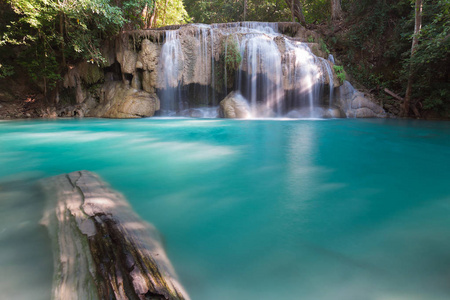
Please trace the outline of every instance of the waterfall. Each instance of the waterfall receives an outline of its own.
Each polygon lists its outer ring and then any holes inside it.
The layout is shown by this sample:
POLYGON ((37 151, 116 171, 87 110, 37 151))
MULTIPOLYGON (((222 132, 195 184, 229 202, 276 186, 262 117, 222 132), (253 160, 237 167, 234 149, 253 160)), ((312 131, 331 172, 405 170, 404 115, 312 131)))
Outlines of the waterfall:
POLYGON ((161 101, 161 112, 163 115, 168 114, 172 114, 176 111, 184 108, 181 89, 181 81, 182 59, 181 52, 182 54, 181 44, 176 31, 168 30, 165 34, 165 42, 162 48, 160 60, 161 64, 159 73, 162 81, 162 88, 158 95, 161 101))
POLYGON ((211 72, 213 67, 211 57, 211 49, 208 44, 212 42, 208 40, 208 36, 211 35, 211 30, 209 26, 202 24, 196 25, 197 29, 195 36, 199 41, 198 46, 198 51, 199 55, 197 64, 198 66, 198 71, 202 74, 202 78, 205 82, 201 82, 201 94, 204 98, 200 101, 198 101, 199 104, 204 105, 208 105, 210 101, 210 95, 209 88, 212 84, 211 76, 211 72))
POLYGON ((213 93, 212 94, 212 105, 214 106, 218 105, 216 98, 215 87, 215 66, 214 68, 215 62, 214 48, 215 42, 215 38, 214 31, 211 27, 210 29, 211 49, 211 74, 211 85, 213 93))
POLYGON ((208 107, 216 107, 225 96, 234 91, 241 93, 248 103, 253 117, 291 116, 312 117, 319 117, 323 115, 322 110, 333 108, 334 95, 333 74, 331 64, 334 60, 332 54, 326 59, 315 56, 308 45, 295 38, 291 38, 278 33, 278 23, 250 22, 206 25, 202 24, 189 25, 176 30, 166 30, 164 43, 161 48, 159 76, 160 85, 158 92, 161 102, 162 114, 179 114, 184 110, 208 107), (237 50, 242 58, 235 74, 230 74, 226 66, 226 59, 231 52, 237 50), (222 69, 216 69, 219 65, 222 69))
POLYGON ((329 54, 328 59, 331 63, 335 64, 335 60, 333 55, 331 54, 329 54))
POLYGON ((241 74, 240 78, 246 82, 245 86, 241 86, 239 90, 243 96, 250 100, 251 110, 252 117, 261 116, 272 116, 275 112, 276 116, 281 114, 281 104, 284 94, 282 83, 281 55, 275 42, 268 36, 264 34, 247 34, 240 44, 240 52, 243 59, 239 71, 241 74))
POLYGON ((288 59, 287 62, 287 68, 289 85, 293 91, 292 92, 290 107, 288 108, 299 108, 308 107, 309 111, 309 117, 315 117, 315 107, 319 99, 320 87, 320 73, 318 68, 317 59, 312 53, 308 46, 304 43, 292 42, 285 39, 288 59))
POLYGON ((329 108, 332 108, 333 102, 333 96, 334 98, 333 92, 334 88, 333 75, 332 71, 331 66, 324 58, 322 63, 325 67, 326 73, 327 73, 329 89, 329 108))

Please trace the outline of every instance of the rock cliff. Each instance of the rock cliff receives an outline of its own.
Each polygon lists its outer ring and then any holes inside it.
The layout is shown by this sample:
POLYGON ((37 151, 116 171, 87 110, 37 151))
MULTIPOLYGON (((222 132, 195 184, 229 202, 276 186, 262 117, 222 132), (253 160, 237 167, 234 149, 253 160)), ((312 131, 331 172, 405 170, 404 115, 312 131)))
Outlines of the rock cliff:
MULTIPOLYGON (((350 93, 335 72, 334 63, 328 60, 326 50, 322 48, 320 36, 296 23, 269 23, 242 22, 210 25, 194 24, 148 30, 128 31, 102 48, 106 60, 104 70, 89 63, 81 63, 70 68, 64 79, 64 86, 75 96, 76 104, 57 110, 58 116, 81 116, 119 118, 131 118, 152 116, 161 109, 162 114, 174 115, 196 108, 215 107, 233 91, 239 92, 247 103, 255 117, 295 115, 292 111, 307 110, 312 111, 327 110, 322 116, 379 117, 384 115, 383 110, 363 95, 350 93)), ((232 107, 223 103, 220 110, 223 116, 231 116, 224 107, 232 107)))

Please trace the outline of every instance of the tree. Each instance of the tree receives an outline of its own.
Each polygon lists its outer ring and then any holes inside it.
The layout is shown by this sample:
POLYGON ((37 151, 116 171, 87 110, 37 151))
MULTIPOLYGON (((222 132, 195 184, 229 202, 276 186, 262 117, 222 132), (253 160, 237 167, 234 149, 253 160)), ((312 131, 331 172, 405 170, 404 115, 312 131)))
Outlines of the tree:
POLYGON ((152 15, 152 21, 149 27, 158 27, 175 24, 181 24, 185 23, 188 19, 188 14, 185 9, 183 2, 183 0, 171 0, 169 4, 169 0, 155 0, 155 6, 152 15))
POLYGON ((303 25, 306 25, 305 17, 304 16, 302 6, 299 0, 285 0, 286 3, 290 9, 292 14, 292 19, 294 23, 296 17, 298 21, 299 22, 303 25))
POLYGON ((288 21, 290 14, 290 9, 283 0, 268 0, 264 1, 256 0, 184 0, 186 9, 193 22, 198 23, 215 23, 236 22, 244 20, 247 21, 256 21, 271 22, 288 21))
POLYGON ((247 9, 247 0, 244 0, 244 14, 243 19, 244 23, 246 21, 247 9))
MULTIPOLYGON (((422 0, 415 0, 415 24, 411 50, 411 58, 415 56, 416 49, 419 43, 419 37, 422 25, 422 0)), ((411 98, 412 88, 414 77, 414 71, 410 63, 410 68, 408 80, 407 87, 404 100, 403 109, 403 115, 408 116, 410 105, 411 98)))
POLYGON ((333 20, 336 20, 341 18, 342 14, 341 4, 341 0, 331 0, 331 16, 333 20))

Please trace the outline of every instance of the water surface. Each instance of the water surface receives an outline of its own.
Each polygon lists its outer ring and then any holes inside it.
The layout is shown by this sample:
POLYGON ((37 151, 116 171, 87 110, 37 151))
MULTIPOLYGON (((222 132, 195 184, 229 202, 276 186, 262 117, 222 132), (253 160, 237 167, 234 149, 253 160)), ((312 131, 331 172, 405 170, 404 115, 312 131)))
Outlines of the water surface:
POLYGON ((141 217, 157 226, 164 236, 168 253, 182 281, 193 300, 286 299, 428 299, 450 299, 450 123, 389 120, 212 120, 174 119, 110 120, 85 119, 77 120, 0 122, 0 288, 5 299, 48 299, 51 277, 51 257, 45 233, 38 224, 42 202, 38 191, 19 179, 35 179, 83 169, 97 172, 116 189, 124 194, 141 217), (33 195, 32 199, 14 191, 27 191, 33 195))

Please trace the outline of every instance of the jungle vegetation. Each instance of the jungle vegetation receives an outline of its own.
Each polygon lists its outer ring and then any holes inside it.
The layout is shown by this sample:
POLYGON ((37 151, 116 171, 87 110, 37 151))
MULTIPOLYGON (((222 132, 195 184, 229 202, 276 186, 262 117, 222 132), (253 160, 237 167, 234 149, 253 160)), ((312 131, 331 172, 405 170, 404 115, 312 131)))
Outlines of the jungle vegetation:
POLYGON ((99 49, 104 41, 110 39, 124 30, 151 28, 180 23, 214 23, 244 21, 294 21, 321 32, 328 47, 348 74, 372 92, 377 94, 401 114, 414 116, 422 111, 434 111, 444 116, 449 116, 450 108, 450 0, 268 0, 264 1, 250 0, 2 0, 0 6, 0 78, 5 81, 9 77, 24 73, 41 88, 46 95, 58 86, 69 64, 83 60, 102 66, 104 60, 99 49), (392 91, 400 98, 407 97, 410 105, 406 108, 384 93, 385 88, 392 91))

